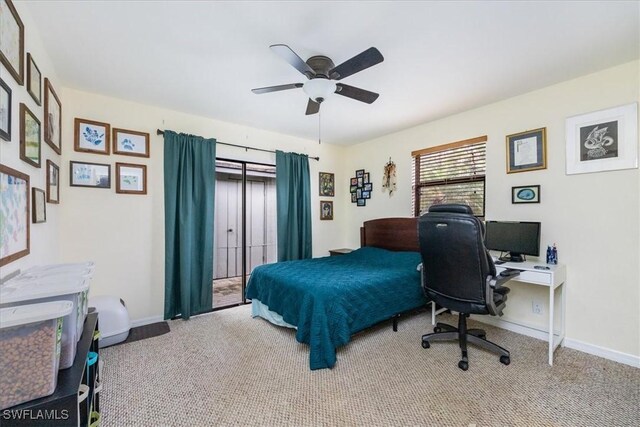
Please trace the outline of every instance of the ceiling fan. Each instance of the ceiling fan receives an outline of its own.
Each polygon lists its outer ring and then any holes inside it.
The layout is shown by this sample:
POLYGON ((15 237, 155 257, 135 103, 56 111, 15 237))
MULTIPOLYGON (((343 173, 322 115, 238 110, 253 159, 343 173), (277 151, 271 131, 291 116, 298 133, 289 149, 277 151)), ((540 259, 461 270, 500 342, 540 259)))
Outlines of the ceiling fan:
POLYGON ((304 83, 296 83, 274 86, 252 89, 253 93, 260 94, 298 88, 302 88, 309 97, 306 111, 306 115, 318 113, 322 102, 332 93, 337 94, 370 104, 378 98, 379 94, 359 88, 340 83, 335 83, 334 80, 340 80, 384 61, 382 54, 374 46, 368 49, 337 66, 333 62, 329 57, 320 55, 313 56, 304 61, 288 46, 283 44, 270 45, 272 50, 310 80, 304 83))

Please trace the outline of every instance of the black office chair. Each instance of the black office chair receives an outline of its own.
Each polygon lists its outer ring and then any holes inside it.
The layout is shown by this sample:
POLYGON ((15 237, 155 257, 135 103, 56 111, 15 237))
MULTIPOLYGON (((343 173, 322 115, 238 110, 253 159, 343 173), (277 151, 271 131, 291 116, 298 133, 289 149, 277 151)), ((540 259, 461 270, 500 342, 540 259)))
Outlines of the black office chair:
POLYGON ((497 277, 495 266, 491 257, 484 245, 484 227, 481 221, 476 218, 469 206, 457 204, 431 206, 426 214, 419 218, 418 226, 422 263, 422 285, 426 295, 442 307, 459 312, 458 328, 438 322, 433 333, 422 336, 422 348, 429 348, 432 341, 458 340, 462 351, 462 358, 458 364, 459 368, 466 371, 468 367, 467 342, 471 343, 500 355, 500 362, 506 365, 510 364, 510 353, 505 349, 487 340, 485 331, 480 329, 467 329, 467 318, 471 314, 479 314, 502 315, 509 289, 500 285, 517 276, 497 277))

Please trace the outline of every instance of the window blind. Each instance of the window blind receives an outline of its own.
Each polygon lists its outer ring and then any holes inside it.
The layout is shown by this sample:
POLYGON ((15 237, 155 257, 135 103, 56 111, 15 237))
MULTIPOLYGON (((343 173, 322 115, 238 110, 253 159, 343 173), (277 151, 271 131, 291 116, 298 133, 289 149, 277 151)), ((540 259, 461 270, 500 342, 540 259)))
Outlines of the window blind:
POLYGON ((469 205, 476 216, 484 216, 485 194, 486 148, 487 136, 452 143, 413 152, 413 212, 415 216, 419 216, 427 212, 428 208, 433 204, 454 203, 461 203, 469 205))

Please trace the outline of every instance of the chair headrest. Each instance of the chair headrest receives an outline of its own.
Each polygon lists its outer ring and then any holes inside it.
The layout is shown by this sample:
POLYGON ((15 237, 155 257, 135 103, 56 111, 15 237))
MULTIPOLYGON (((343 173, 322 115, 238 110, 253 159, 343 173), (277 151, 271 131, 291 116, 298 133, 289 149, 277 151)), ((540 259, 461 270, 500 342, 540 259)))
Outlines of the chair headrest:
POLYGON ((429 207, 429 212, 437 212, 454 213, 469 214, 473 215, 473 211, 468 205, 460 204, 439 204, 437 205, 433 205, 429 207))

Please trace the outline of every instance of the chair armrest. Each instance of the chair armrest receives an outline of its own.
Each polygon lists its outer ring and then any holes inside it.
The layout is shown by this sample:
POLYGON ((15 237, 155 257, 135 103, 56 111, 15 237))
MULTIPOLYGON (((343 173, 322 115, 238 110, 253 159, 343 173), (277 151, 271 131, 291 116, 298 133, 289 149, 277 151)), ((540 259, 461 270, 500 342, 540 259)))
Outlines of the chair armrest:
POLYGON ((423 268, 423 264, 421 262, 419 265, 418 263, 416 270, 422 272, 423 268))
POLYGON ((493 292, 500 293, 504 293, 504 290, 508 292, 508 288, 502 288, 503 284, 519 276, 519 273, 515 273, 509 276, 488 276, 486 279, 486 297, 487 307, 491 315, 496 316, 501 316, 504 314, 502 312, 503 304, 501 308, 496 307, 493 296, 493 292))
POLYGON ((505 283, 519 276, 519 273, 508 276, 502 276, 498 275, 493 277, 489 275, 488 280, 490 281, 490 285, 494 290, 498 289, 505 283))

